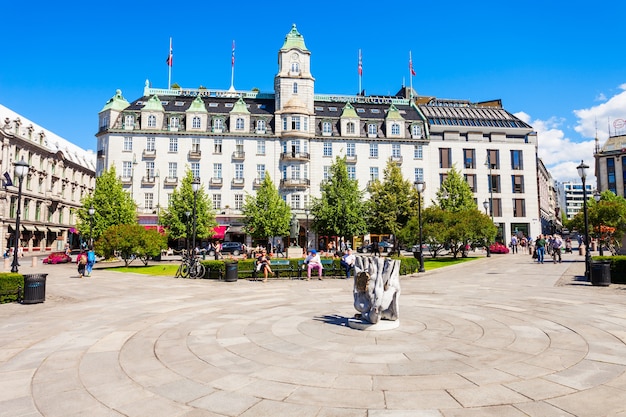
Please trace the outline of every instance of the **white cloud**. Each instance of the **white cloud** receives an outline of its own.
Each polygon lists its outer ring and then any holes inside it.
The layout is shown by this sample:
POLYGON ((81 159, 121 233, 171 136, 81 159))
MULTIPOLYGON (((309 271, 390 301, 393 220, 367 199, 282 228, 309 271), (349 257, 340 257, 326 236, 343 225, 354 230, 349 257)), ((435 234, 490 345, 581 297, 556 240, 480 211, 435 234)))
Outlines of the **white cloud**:
MULTIPOLYGON (((538 155, 546 166, 553 178, 561 182, 566 181, 580 181, 576 168, 583 159, 588 166, 593 166, 593 152, 595 144, 594 139, 579 142, 575 142, 565 136, 565 134, 561 127, 565 120, 554 117, 547 120, 532 120, 528 114, 521 112, 514 115, 533 127, 537 133, 538 143, 538 155)), ((593 175, 593 169, 589 172, 593 175)))
POLYGON ((601 145, 605 142, 609 135, 613 136, 615 135, 626 134, 626 128, 615 129, 616 121, 626 119, 626 83, 619 86, 622 91, 610 98, 605 102, 593 107, 572 111, 578 119, 578 125, 573 129, 584 137, 595 138, 597 128, 597 135, 601 145))

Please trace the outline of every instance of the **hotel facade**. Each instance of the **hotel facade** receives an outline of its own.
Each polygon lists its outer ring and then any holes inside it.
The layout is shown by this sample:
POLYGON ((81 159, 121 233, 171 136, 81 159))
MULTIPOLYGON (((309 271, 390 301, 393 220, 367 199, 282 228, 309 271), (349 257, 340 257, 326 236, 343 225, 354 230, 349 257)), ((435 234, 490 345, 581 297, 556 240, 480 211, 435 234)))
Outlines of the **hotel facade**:
MULTIPOLYGON (((480 103, 418 95, 412 90, 403 86, 395 96, 317 94, 311 67, 311 54, 294 24, 278 53, 278 73, 274 77, 274 92, 174 88, 164 89, 151 88, 146 80, 143 96, 129 103, 118 90, 99 113, 96 173, 114 167, 138 206, 140 224, 156 225, 160 208, 168 207, 168 199, 189 168, 211 198, 219 225, 217 238, 252 243, 243 232, 241 210, 247 194, 254 194, 268 173, 301 223, 301 244, 304 244, 309 219, 305 210, 313 198, 320 197, 320 188, 337 156, 346 157, 349 175, 364 189, 371 180, 383 179, 384 168, 390 160, 399 166, 404 177, 412 182, 423 179, 426 183, 425 206, 431 205, 436 192, 452 167, 461 172, 474 194, 478 208, 487 212, 499 228, 499 240, 508 241, 514 232, 535 236, 541 232, 537 178, 537 137, 532 127, 505 110, 499 100, 480 103)), ((311 230, 309 238, 312 243, 318 239, 311 230)))

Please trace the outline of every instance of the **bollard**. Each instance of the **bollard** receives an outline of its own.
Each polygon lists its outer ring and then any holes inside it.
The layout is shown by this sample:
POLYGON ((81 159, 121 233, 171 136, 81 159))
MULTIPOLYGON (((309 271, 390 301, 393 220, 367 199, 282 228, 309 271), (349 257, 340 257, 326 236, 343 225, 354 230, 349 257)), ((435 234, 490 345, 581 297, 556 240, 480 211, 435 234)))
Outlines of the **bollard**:
POLYGON ((4 270, 7 271, 10 269, 11 265, 11 259, 9 258, 5 258, 4 261, 4 270))
POLYGON ((35 256, 32 257, 32 261, 31 265, 32 267, 36 267, 38 262, 38 258, 35 256))

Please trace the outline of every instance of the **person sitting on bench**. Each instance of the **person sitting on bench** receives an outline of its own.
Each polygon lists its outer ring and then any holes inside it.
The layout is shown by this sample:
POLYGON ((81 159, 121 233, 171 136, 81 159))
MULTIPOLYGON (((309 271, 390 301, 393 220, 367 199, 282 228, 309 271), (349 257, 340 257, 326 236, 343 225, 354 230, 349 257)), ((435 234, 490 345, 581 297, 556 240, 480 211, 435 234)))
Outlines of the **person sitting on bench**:
POLYGON ((318 270, 319 278, 317 279, 322 280, 322 276, 323 268, 320 256, 315 249, 311 249, 309 253, 304 262, 307 266, 307 280, 310 280, 311 276, 311 272, 314 268, 318 270))
POLYGON ((347 248, 340 262, 341 265, 344 269, 346 273, 346 279, 350 279, 350 272, 351 270, 354 266, 356 258, 351 249, 347 248))

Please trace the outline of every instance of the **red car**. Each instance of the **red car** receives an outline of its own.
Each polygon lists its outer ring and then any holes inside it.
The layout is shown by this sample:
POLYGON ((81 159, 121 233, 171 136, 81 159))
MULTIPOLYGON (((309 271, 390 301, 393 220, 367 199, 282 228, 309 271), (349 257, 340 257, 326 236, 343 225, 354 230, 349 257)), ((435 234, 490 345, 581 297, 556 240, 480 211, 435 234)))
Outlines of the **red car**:
POLYGON ((72 262, 72 258, 64 252, 55 252, 48 255, 44 260, 43 258, 43 263, 49 264, 53 264, 64 263, 72 262))

